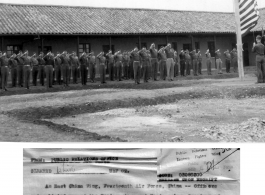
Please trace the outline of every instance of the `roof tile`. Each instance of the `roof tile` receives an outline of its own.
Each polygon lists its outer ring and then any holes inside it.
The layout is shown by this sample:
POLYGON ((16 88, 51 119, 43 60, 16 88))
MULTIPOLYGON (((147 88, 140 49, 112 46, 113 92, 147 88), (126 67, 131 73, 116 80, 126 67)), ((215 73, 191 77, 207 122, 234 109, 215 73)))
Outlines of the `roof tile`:
MULTIPOLYGON (((77 7, 59 6, 30 5, 0 4, 0 12, 2 13, 0 16, 0 34, 85 34, 123 34, 156 33, 235 33, 235 28, 234 13, 206 12, 184 11, 161 10, 133 9, 109 8, 77 7)), ((261 16, 258 24, 253 30, 260 30, 265 21, 265 9, 260 10, 261 16)))

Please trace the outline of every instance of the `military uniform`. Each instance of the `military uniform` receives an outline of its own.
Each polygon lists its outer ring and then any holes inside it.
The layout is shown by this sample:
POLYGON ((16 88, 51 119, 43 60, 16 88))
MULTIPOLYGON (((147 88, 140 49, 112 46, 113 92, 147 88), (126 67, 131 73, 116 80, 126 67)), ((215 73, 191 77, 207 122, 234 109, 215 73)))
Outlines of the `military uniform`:
POLYGON ((131 54, 132 59, 133 63, 134 77, 135 83, 139 84, 140 82, 140 62, 141 58, 139 52, 133 51, 131 54))
POLYGON ((139 54, 140 54, 142 66, 143 78, 144 82, 148 82, 148 77, 149 79, 148 72, 148 62, 149 58, 147 52, 142 50, 141 50, 139 54))
POLYGON ((62 61, 61 67, 63 78, 63 79, 64 86, 69 86, 70 70, 69 68, 70 64, 70 60, 68 56, 66 55, 61 55, 60 57, 62 61))
POLYGON ((154 75, 152 74, 151 61, 151 55, 149 51, 147 51, 147 55, 148 59, 147 61, 147 65, 148 69, 147 67, 148 75, 148 79, 151 79, 151 75, 154 75))
POLYGON ((18 82, 18 86, 23 87, 23 82, 24 78, 22 77, 24 77, 23 68, 24 63, 22 57, 18 56, 17 55, 15 59, 17 60, 17 72, 18 80, 17 78, 18 82))
POLYGON ((150 51, 149 49, 151 56, 151 64, 152 72, 152 76, 154 80, 157 80, 158 66, 158 53, 156 49, 154 48, 150 48, 150 51))
POLYGON ((95 66, 96 64, 96 57, 94 55, 90 55, 92 56, 89 56, 89 66, 90 76, 90 80, 91 82, 95 82, 95 78, 96 70, 95 66))
POLYGON ((124 78, 126 79, 129 79, 129 66, 130 58, 128 54, 126 52, 123 56, 123 62, 124 72, 123 70, 124 74, 124 78))
POLYGON ((108 67, 109 71, 109 77, 111 81, 114 81, 114 70, 116 70, 114 67, 114 55, 112 54, 107 54, 108 67))
POLYGON ((252 52, 255 53, 256 53, 256 58, 257 74, 257 83, 265 83, 265 62, 264 53, 265 49, 263 44, 261 43, 257 43, 257 45, 256 43, 254 47, 253 45, 252 52))
POLYGON ((8 58, 6 56, 3 56, 1 57, 0 58, 1 75, 1 86, 2 90, 6 90, 8 77, 9 72, 8 67, 8 58))
POLYGON ((88 65, 87 67, 88 61, 87 57, 86 55, 82 55, 79 59, 80 63, 81 79, 81 83, 82 85, 86 85, 87 81, 87 75, 88 77, 87 73, 88 65))
POLYGON ((102 55, 97 57, 99 60, 99 66, 100 76, 100 80, 102 84, 105 83, 106 83, 105 77, 106 73, 106 58, 102 55))
POLYGON ((37 84, 38 69, 39 69, 38 65, 38 61, 36 57, 32 57, 30 63, 30 64, 32 67, 32 82, 35 87, 37 84))
POLYGON ((186 76, 185 71, 185 54, 186 53, 182 52, 179 54, 180 62, 180 72, 181 76, 186 76))
POLYGON ((206 59, 207 71, 208 75, 211 75, 211 54, 209 53, 206 54, 206 59))
POLYGON ((174 77, 175 77, 179 75, 179 68, 178 55, 174 53, 174 64, 175 62, 174 71, 174 77))
POLYGON ((226 72, 229 73, 230 73, 230 69, 231 59, 231 54, 227 51, 224 52, 226 64, 226 72))
POLYGON ((46 61, 45 69, 46 77, 46 88, 51 88, 53 83, 53 73, 54 61, 54 57, 50 55, 46 55, 48 56, 45 56, 44 60, 46 61))
POLYGON ((133 60, 131 55, 129 55, 130 59, 129 64, 129 75, 130 79, 134 79, 134 71, 133 64, 133 60))
POLYGON ((218 74, 222 74, 222 66, 221 53, 222 52, 218 51, 216 53, 216 60, 217 70, 218 74))
POLYGON ((38 68, 39 66, 38 73, 39 81, 42 86, 44 86, 44 82, 45 70, 45 63, 46 63, 44 59, 42 58, 44 57, 39 57, 37 58, 38 62, 38 68))
POLYGON ((30 83, 30 70, 31 72, 30 61, 31 61, 30 57, 26 56, 24 56, 22 57, 24 64, 23 68, 24 78, 24 87, 28 89, 29 89, 30 83))
POLYGON ((11 70, 11 77, 12 83, 12 87, 16 87, 17 81, 17 61, 12 57, 11 57, 8 62, 9 66, 11 70))
POLYGON ((167 59, 165 51, 161 51, 159 52, 160 62, 160 78, 163 80, 165 80, 167 75, 167 70, 166 63, 167 59))
POLYGON ((198 54, 197 52, 197 56, 198 70, 198 74, 202 74, 202 56, 200 52, 198 54))
POLYGON ((79 65, 79 60, 77 56, 70 56, 70 60, 71 68, 72 72, 73 84, 77 84, 78 73, 78 69, 80 64, 79 65))
POLYGON ((174 57, 174 52, 172 51, 171 50, 168 46, 167 48, 166 46, 165 51, 167 59, 166 63, 167 71, 167 76, 168 80, 173 80, 174 78, 174 59, 173 61, 174 57))
POLYGON ((191 58, 189 53, 187 52, 185 52, 185 61, 186 67, 185 65, 186 71, 186 75, 190 75, 191 63, 191 58))
POLYGON ((191 59, 191 63, 193 71, 193 75, 196 76, 197 76, 198 69, 197 64, 197 59, 196 50, 195 52, 194 50, 190 52, 191 59))
POLYGON ((115 62, 116 76, 115 74, 116 78, 114 79, 121 81, 122 73, 122 59, 123 57, 121 53, 116 54, 114 55, 115 62))
POLYGON ((58 85, 61 85, 61 75, 62 75, 61 71, 62 61, 59 56, 56 56, 54 60, 54 64, 55 74, 56 81, 58 85))
POLYGON ((237 51, 236 50, 232 50, 231 53, 231 63, 233 67, 235 73, 236 71, 237 73, 238 64, 237 51))

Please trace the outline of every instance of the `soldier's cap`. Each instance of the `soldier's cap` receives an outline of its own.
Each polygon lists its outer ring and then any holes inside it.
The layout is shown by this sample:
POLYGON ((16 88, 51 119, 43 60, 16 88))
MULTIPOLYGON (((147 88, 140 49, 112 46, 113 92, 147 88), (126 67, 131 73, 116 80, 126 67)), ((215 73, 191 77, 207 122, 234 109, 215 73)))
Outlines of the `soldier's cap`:
POLYGON ((3 52, 1 51, 0 51, 1 54, 3 52))
POLYGON ((19 53, 22 53, 22 50, 19 50, 19 53))
POLYGON ((35 52, 33 52, 33 55, 37 53, 35 52))
POLYGON ((259 35, 257 35, 256 39, 261 40, 263 38, 259 35))
POLYGON ((42 50, 40 53, 41 54, 43 54, 42 50))
POLYGON ((59 50, 58 52, 57 50, 57 54, 60 54, 59 50))

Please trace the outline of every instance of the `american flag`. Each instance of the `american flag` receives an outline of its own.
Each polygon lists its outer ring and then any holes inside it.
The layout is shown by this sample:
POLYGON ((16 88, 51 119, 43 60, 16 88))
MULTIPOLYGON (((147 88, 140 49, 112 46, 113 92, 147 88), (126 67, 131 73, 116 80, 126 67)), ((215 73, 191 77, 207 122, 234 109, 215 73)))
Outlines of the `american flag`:
POLYGON ((240 25, 242 38, 245 35, 256 25, 259 18, 260 17, 259 14, 257 2, 256 0, 238 0, 239 2, 239 9, 240 25))

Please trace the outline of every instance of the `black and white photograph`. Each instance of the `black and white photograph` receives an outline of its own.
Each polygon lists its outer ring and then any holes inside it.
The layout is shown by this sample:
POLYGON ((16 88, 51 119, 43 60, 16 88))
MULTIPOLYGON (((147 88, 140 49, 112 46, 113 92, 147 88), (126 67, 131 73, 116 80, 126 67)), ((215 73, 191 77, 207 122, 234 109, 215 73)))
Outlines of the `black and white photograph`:
POLYGON ((49 0, 23 1, 0 1, 0 79, 1 83, 0 100, 0 142, 185 142, 265 142, 265 60, 264 56, 265 4, 264 0, 191 0, 143 1, 139 0, 129 1, 110 0, 92 1, 53 1, 49 0))

